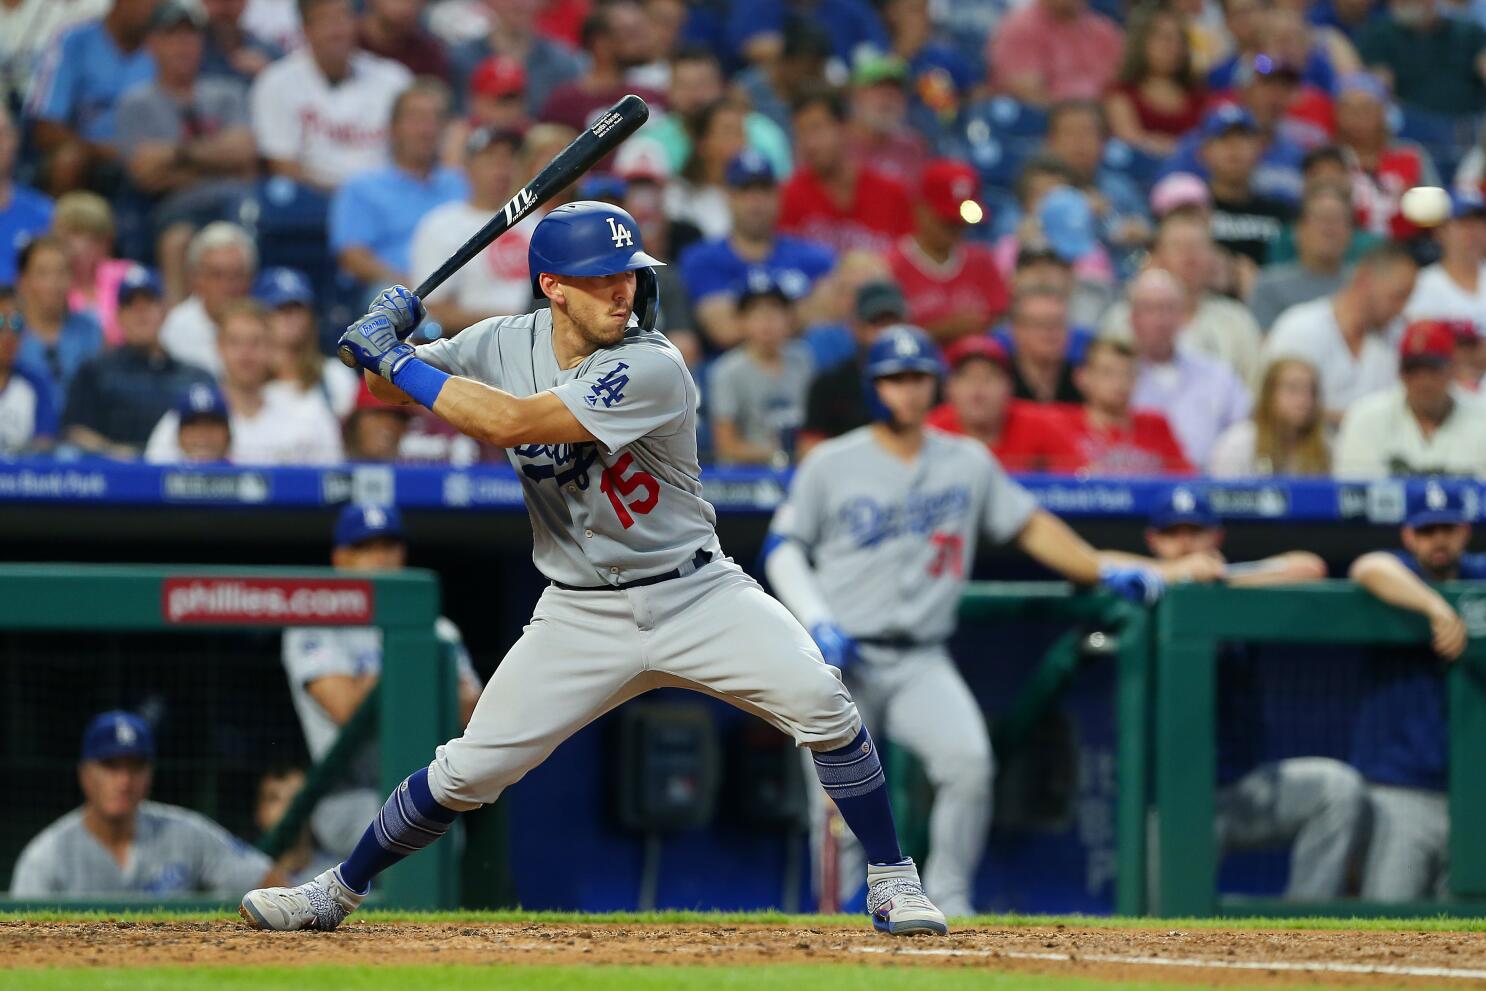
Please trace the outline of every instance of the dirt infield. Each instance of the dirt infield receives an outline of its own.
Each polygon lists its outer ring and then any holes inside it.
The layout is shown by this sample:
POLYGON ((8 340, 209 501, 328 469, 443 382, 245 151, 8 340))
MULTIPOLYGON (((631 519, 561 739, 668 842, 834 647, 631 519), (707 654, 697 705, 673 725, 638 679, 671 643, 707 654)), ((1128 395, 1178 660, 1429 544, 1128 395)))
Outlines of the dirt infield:
POLYGON ((225 919, 201 922, 149 921, 0 921, 0 968, 105 966, 114 967, 345 964, 716 964, 739 965, 845 963, 1008 970, 1122 980, 1145 979, 1184 985, 1465 986, 1486 982, 1486 933, 1458 932, 1176 930, 1104 929, 1061 926, 967 929, 943 939, 887 939, 866 928, 805 928, 763 925, 632 925, 526 923, 420 924, 353 920, 337 933, 262 933, 225 919))

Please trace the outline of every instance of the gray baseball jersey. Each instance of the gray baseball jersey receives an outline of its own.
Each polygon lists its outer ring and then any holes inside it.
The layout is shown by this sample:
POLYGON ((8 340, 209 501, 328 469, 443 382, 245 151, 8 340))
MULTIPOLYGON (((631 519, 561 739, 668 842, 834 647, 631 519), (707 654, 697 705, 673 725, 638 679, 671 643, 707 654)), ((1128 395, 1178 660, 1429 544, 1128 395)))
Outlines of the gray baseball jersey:
POLYGON ((923 643, 947 638, 954 630, 957 607, 981 531, 998 543, 1015 538, 1037 507, 1034 497, 1011 479, 980 442, 931 430, 917 459, 911 466, 887 453, 873 438, 869 427, 862 427, 813 448, 797 470, 786 501, 778 509, 770 527, 774 535, 798 541, 809 550, 822 593, 839 627, 854 638, 902 638, 923 643))
POLYGON ((160 803, 143 802, 138 811, 135 836, 127 864, 122 867, 84 825, 82 808, 64 815, 32 839, 22 851, 15 868, 10 891, 13 897, 141 895, 169 896, 198 892, 235 894, 260 882, 271 865, 269 858, 206 817, 190 810, 160 803))
POLYGON ((419 347, 418 357, 447 372, 474 379, 522 398, 551 390, 599 441, 572 445, 523 445, 507 450, 523 487, 533 532, 533 561, 547 578, 575 586, 618 584, 675 570, 703 549, 720 552, 715 535, 716 511, 702 496, 696 439, 697 389, 681 355, 662 334, 632 326, 619 345, 598 350, 571 369, 559 369, 553 348, 551 311, 544 308, 529 314, 487 319, 450 338, 419 347))

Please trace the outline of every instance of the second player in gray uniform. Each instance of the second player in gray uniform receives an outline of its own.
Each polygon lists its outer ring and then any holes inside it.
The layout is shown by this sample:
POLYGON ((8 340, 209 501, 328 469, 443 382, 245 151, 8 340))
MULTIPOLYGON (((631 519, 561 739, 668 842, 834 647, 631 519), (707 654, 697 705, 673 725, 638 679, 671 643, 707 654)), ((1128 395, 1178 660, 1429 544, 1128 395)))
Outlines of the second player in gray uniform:
MULTIPOLYGON (((1157 598, 1164 584, 1158 573, 1129 558, 1103 557, 1008 476, 982 443, 923 427, 942 371, 937 349, 922 330, 901 324, 884 331, 867 353, 863 387, 875 422, 817 446, 799 466, 786 500, 773 519, 764 567, 775 592, 817 640, 828 660, 842 670, 872 732, 901 744, 921 760, 935 789, 924 881, 931 898, 950 915, 971 913, 973 879, 983 851, 991 814, 993 760, 990 739, 981 710, 945 648, 981 534, 997 544, 1011 542, 1046 566, 1080 584, 1102 583, 1120 594, 1146 602, 1157 598)), ((843 866, 841 901, 860 886, 843 866)), ((853 847, 843 845, 841 864, 853 862, 853 847)))
POLYGON ((946 932, 944 917, 923 893, 914 862, 901 856, 877 752, 840 677, 790 613, 720 551, 713 508, 702 496, 695 434, 698 393, 680 354, 654 327, 657 282, 634 219, 619 208, 583 201, 551 211, 533 231, 528 257, 535 291, 550 300, 550 309, 484 321, 452 338, 414 349, 398 337, 422 318, 421 302, 397 286, 340 339, 366 370, 372 389, 387 401, 416 401, 468 435, 506 449, 523 487, 533 532, 533 562, 550 581, 525 629, 487 683, 464 735, 438 748, 431 764, 412 773, 389 798, 346 861, 302 886, 251 891, 242 900, 242 915, 253 926, 272 929, 333 929, 360 904, 376 874, 441 837, 460 813, 492 802, 571 734, 615 706, 655 687, 686 687, 713 695, 766 720, 811 750, 822 782, 868 851, 869 906, 875 927, 893 934, 946 932))

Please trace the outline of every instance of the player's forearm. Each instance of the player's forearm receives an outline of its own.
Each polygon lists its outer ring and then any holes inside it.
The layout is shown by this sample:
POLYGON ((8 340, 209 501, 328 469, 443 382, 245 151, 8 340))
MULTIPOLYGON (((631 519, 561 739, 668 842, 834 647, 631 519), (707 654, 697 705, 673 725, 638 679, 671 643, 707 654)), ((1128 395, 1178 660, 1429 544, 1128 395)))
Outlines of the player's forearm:
POLYGON ((594 437, 573 415, 555 394, 546 391, 523 399, 471 379, 450 376, 444 384, 431 408, 434 413, 464 434, 497 447, 509 448, 531 444, 569 444, 595 441, 594 437))
POLYGON ((775 595, 806 628, 810 629, 819 623, 833 620, 832 614, 804 550, 797 542, 771 534, 767 539, 764 561, 764 570, 775 595))
POLYGON ((1410 571, 1392 555, 1380 552, 1365 554, 1353 564, 1349 572, 1350 577, 1377 598, 1386 603, 1427 616, 1434 616, 1451 609, 1443 597, 1410 571))
POLYGON ((1059 518, 1044 510, 1036 510, 1016 540, 1023 551, 1040 563, 1077 584, 1092 585, 1099 581, 1101 569, 1100 554, 1059 518))
POLYGON ((1325 579, 1327 575, 1326 565, 1320 557, 1310 552, 1294 551, 1257 561, 1230 565, 1226 581, 1229 586, 1237 588, 1252 588, 1313 582, 1325 579))

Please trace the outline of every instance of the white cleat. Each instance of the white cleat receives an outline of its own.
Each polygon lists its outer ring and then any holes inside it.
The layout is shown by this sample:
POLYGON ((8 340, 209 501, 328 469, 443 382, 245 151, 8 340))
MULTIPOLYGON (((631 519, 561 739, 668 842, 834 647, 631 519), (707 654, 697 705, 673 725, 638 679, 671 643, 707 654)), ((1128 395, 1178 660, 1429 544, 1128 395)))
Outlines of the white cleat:
POLYGON ((877 930, 893 935, 913 935, 918 934, 947 935, 948 929, 945 916, 926 896, 913 860, 909 858, 899 865, 868 865, 868 909, 877 930))
POLYGON ((307 883, 294 887, 275 887, 250 891, 242 898, 239 915, 253 928, 277 931, 294 931, 312 929, 323 931, 332 931, 358 907, 366 896, 352 891, 341 879, 335 868, 323 872, 307 883))

